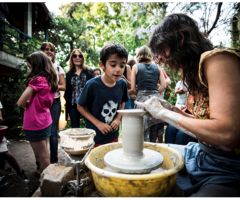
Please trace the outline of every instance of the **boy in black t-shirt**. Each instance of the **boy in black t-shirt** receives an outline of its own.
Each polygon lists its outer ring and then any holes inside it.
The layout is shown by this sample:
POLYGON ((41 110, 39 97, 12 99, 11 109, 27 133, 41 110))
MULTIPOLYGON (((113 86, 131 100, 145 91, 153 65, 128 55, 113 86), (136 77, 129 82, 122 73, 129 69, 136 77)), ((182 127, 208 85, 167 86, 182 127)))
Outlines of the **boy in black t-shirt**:
POLYGON ((115 43, 111 43, 105 45, 100 52, 100 59, 99 66, 103 69, 104 73, 100 76, 94 78, 88 81, 84 87, 82 92, 78 99, 77 104, 78 102, 77 108, 80 113, 85 117, 86 128, 92 129, 96 131, 96 135, 94 139, 95 143, 95 146, 118 141, 119 129, 119 122, 122 116, 116 111, 124 108, 125 104, 129 99, 127 84, 125 80, 121 78, 122 76, 127 62, 128 54, 125 48, 121 44, 115 43))

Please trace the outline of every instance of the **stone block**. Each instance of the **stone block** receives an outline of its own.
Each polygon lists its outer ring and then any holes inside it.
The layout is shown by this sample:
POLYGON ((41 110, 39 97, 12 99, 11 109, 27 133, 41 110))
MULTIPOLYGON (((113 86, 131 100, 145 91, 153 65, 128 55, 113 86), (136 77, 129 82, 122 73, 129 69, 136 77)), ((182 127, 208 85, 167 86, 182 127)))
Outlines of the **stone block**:
POLYGON ((73 180, 75 179, 73 167, 68 167, 62 166, 58 164, 50 164, 42 173, 40 179, 40 185, 41 193, 43 197, 63 197, 67 189, 67 185, 68 181, 73 180))

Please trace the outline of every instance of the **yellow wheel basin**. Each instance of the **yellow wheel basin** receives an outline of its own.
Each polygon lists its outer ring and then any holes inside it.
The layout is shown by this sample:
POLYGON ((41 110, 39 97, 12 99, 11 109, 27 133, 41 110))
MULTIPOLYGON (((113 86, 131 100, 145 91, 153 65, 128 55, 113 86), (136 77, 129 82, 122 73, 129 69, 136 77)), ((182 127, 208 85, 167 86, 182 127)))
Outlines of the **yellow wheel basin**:
POLYGON ((98 191, 102 193, 105 197, 165 197, 170 195, 173 191, 176 183, 177 173, 179 171, 183 168, 184 164, 184 159, 181 154, 177 151, 173 149, 163 145, 154 143, 150 143, 144 142, 144 148, 150 149, 161 153, 164 159, 161 166, 164 170, 163 172, 155 174, 145 174, 141 175, 123 174, 102 170, 106 167, 104 163, 104 157, 106 153, 115 149, 122 147, 122 143, 112 143, 104 145, 98 147, 93 149, 88 156, 85 161, 86 165, 92 172, 94 183, 98 191))

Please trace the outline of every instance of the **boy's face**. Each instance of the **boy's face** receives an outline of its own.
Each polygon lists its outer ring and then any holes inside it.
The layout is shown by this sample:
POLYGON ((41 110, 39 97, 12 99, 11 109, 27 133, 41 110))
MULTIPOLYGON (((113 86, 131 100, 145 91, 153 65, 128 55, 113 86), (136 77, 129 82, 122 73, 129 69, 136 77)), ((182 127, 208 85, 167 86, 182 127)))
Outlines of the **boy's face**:
POLYGON ((111 80, 111 81, 115 82, 119 80, 122 76, 126 65, 126 58, 121 58, 116 54, 114 54, 110 56, 106 62, 105 67, 101 61, 99 63, 100 67, 105 71, 105 76, 111 80))

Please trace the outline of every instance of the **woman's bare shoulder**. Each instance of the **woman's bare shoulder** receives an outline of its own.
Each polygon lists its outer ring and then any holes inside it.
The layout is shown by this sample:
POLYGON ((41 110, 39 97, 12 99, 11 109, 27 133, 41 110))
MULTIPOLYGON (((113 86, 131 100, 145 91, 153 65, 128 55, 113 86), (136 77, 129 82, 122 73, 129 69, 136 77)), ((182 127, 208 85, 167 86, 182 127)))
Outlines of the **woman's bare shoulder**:
POLYGON ((236 64, 240 65, 240 57, 239 57, 236 55, 232 53, 226 52, 219 52, 209 57, 204 61, 204 65, 215 64, 226 64, 230 63, 232 64, 236 64))

